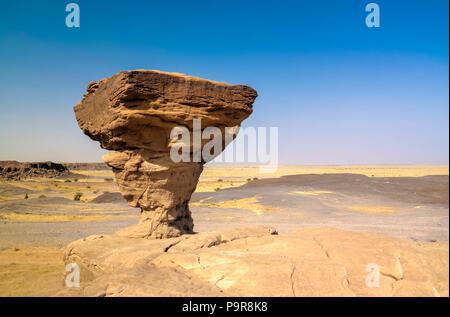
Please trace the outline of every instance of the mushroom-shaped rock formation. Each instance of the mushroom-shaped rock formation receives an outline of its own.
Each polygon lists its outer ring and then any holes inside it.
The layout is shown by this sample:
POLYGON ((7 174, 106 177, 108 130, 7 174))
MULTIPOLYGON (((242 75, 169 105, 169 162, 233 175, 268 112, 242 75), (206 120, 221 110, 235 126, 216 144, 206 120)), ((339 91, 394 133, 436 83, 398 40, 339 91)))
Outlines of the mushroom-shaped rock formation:
POLYGON ((211 139, 202 139, 200 145, 193 146, 189 143, 188 154, 192 160, 175 161, 171 157, 171 147, 179 143, 179 137, 170 136, 174 127, 183 127, 190 133, 191 141, 195 132, 200 132, 209 127, 217 127, 221 132, 222 149, 227 145, 225 131, 227 127, 239 127, 241 122, 252 113, 252 105, 257 95, 256 91, 250 87, 242 85, 232 85, 179 74, 148 70, 121 71, 107 79, 90 83, 82 101, 73 108, 80 128, 92 139, 100 142, 102 148, 115 151, 104 156, 103 160, 112 168, 121 193, 131 207, 141 207, 141 217, 137 225, 120 230, 116 234, 129 237, 162 238, 175 237, 185 233, 193 233, 193 221, 188 203, 195 189, 204 164, 212 158, 197 160, 193 159, 196 155, 211 139), (193 119, 201 119, 200 131, 193 119))

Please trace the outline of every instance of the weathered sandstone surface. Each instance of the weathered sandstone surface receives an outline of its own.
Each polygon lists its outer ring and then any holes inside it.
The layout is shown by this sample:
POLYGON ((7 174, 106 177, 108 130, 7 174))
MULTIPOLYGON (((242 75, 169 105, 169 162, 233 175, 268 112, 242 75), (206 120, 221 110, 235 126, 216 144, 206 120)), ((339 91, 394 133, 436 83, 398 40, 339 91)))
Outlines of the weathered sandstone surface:
POLYGON ((312 228, 298 230, 288 235, 275 235, 276 231, 269 227, 251 227, 238 229, 184 235, 180 237, 158 240, 135 239, 113 235, 99 235, 76 241, 66 247, 64 257, 65 263, 77 263, 81 269, 81 282, 79 288, 67 288, 55 295, 60 296, 252 296, 258 297, 271 296, 449 296, 449 243, 436 243, 417 242, 368 233, 359 233, 328 228, 312 228), (376 279, 369 278, 370 283, 366 284, 369 274, 375 278, 376 272, 366 269, 378 267, 379 284, 375 284, 376 279))
MULTIPOLYGON (((188 205, 191 195, 195 189, 205 161, 173 162, 170 156, 170 149, 178 139, 171 139, 171 129, 179 126, 187 128, 191 134, 191 141, 194 131, 193 119, 201 119, 201 130, 210 127, 217 127, 223 132, 226 127, 236 127, 252 113, 252 105, 257 95, 256 91, 248 86, 220 83, 176 73, 170 73, 148 70, 136 70, 134 71, 122 71, 107 79, 90 83, 83 99, 74 109, 79 126, 90 138, 100 142, 102 148, 115 151, 104 156, 103 159, 113 170, 122 195, 131 206, 141 208, 141 219, 137 225, 121 230, 117 234, 128 237, 167 238, 193 232, 193 222, 188 205)), ((191 147, 190 157, 202 149, 191 147)), ((210 140, 203 139, 201 148, 210 140)), ((225 146, 225 132, 221 143, 225 146)))

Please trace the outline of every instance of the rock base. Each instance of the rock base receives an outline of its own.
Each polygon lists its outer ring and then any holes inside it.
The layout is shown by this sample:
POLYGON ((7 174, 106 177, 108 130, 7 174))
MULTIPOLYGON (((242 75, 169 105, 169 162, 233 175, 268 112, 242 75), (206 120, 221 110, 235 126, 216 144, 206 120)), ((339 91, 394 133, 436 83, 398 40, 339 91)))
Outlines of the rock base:
POLYGON ((66 288, 56 295, 61 296, 254 296, 258 297, 279 296, 449 296, 449 243, 432 243, 416 242, 373 234, 351 232, 328 228, 313 228, 300 230, 288 235, 276 235, 274 228, 262 227, 252 227, 214 232, 183 235, 177 238, 155 240, 135 239, 117 236, 93 236, 71 243, 65 250, 64 259, 65 263, 77 263, 81 269, 81 288, 66 288), (367 284, 368 276, 373 273, 374 264, 379 270, 379 285, 367 284))

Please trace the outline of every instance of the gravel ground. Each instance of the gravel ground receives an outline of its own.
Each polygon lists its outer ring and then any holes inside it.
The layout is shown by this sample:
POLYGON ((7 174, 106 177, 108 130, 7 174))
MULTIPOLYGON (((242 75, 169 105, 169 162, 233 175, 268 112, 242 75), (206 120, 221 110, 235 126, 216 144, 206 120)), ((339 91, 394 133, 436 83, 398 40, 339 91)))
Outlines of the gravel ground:
MULTIPOLYGON (((195 206, 191 207, 195 225, 194 230, 199 232, 257 225, 268 225, 276 227, 280 234, 291 232, 296 229, 311 227, 331 227, 354 231, 371 232, 418 241, 449 241, 449 176, 431 176, 411 178, 393 178, 369 177, 353 174, 328 174, 326 175, 298 175, 252 181, 242 187, 230 188, 215 192, 195 193, 191 201, 195 206), (258 213, 238 203, 232 208, 214 206, 213 203, 243 199, 254 197, 258 200, 254 206, 269 207, 258 213), (392 212, 376 212, 385 209, 392 212), (197 204, 201 201, 205 202, 201 205, 197 204), (356 212, 355 208, 363 209, 356 212), (364 208, 370 208, 367 213, 364 208)), ((29 244, 37 246, 63 246, 72 241, 95 234, 110 234, 121 228, 134 224, 138 221, 139 210, 130 207, 115 194, 99 199, 100 203, 88 203, 78 202, 60 197, 52 197, 14 200, 0 203, 0 215, 17 214, 27 216, 39 215, 44 217, 76 215, 86 217, 87 221, 45 222, 13 222, 0 220, 0 247, 5 248, 21 244, 29 244), (95 221, 89 221, 91 216, 100 217, 95 221)), ((9 185, 3 189, 14 192, 14 188, 9 185)))

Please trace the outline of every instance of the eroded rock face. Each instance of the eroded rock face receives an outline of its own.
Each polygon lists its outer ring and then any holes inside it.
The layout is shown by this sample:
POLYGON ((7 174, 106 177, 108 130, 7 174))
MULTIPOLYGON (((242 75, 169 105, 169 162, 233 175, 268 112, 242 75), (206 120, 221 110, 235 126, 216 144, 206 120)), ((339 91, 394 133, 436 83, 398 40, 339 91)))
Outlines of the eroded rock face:
MULTIPOLYGON (((99 141, 103 149, 117 151, 106 155, 102 158, 113 170, 122 195, 131 206, 141 208, 141 219, 137 225, 121 230, 116 234, 132 237, 165 238, 193 232, 193 222, 188 205, 189 200, 195 189, 205 161, 193 162, 174 162, 170 156, 170 150, 176 141, 170 137, 172 129, 179 126, 186 127, 192 135, 194 127, 193 119, 201 119, 201 130, 210 127, 218 127, 224 133, 226 127, 236 127, 252 113, 252 105, 257 95, 256 91, 248 86, 220 83, 176 73, 168 73, 150 70, 122 71, 109 78, 90 83, 83 99, 74 109, 79 126, 91 139, 99 141)), ((223 147, 225 147, 225 133, 221 134, 223 147)), ((191 146, 190 155, 199 150, 191 146)), ((203 139, 201 145, 205 145, 209 140, 203 139)))

